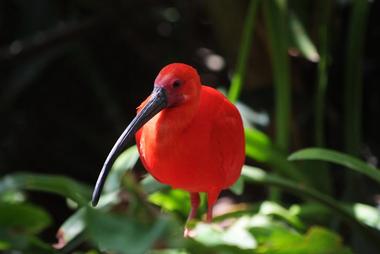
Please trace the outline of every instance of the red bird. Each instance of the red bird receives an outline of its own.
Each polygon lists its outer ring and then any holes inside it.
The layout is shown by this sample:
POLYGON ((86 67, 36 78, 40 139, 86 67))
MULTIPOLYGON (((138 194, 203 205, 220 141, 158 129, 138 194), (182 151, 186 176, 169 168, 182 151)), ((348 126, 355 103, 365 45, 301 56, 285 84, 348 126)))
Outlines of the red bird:
MULTIPOLYGON (((245 148, 244 133, 241 116, 235 106, 227 100, 225 96, 213 88, 202 85, 197 71, 189 65, 178 63, 174 63, 166 66, 162 69, 155 80, 153 93, 138 107, 136 116, 119 138, 105 161, 94 190, 92 201, 93 205, 97 205, 105 179, 117 157, 131 138, 135 135, 140 157, 144 166, 158 181, 176 188, 185 190, 190 193, 191 209, 188 220, 195 218, 200 201, 198 193, 203 192, 207 193, 208 203, 207 222, 212 221, 212 209, 221 191, 229 187, 239 178, 245 158, 245 148)), ((189 232, 185 229, 185 235, 189 232)))

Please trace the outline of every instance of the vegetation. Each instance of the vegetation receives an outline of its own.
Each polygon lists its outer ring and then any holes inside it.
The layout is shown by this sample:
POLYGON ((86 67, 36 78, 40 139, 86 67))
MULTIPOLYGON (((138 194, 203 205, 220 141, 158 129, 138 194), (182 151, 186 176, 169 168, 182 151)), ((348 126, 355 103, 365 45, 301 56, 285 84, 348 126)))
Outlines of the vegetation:
MULTIPOLYGON (((377 118, 378 107, 365 116, 365 65, 368 30, 380 28, 374 16, 379 3, 362 0, 340 1, 255 0, 243 1, 171 1, 146 7, 149 1, 69 1, 61 5, 56 1, 36 1, 32 4, 9 0, 1 3, 2 22, 9 21, 15 32, 0 23, 0 31, 7 35, 0 45, 0 64, 8 72, 0 79, 5 85, 0 94, 0 112, 7 123, 0 145, 15 153, 14 157, 4 152, 4 161, 0 163, 0 253, 126 253, 182 254, 187 253, 258 253, 262 254, 335 253, 377 253, 380 246, 380 211, 376 202, 380 183, 380 172, 370 151, 378 149, 377 136, 366 135, 363 123, 377 125, 369 119, 377 118), (103 159, 115 138, 127 122, 125 114, 133 115, 133 108, 149 90, 149 85, 160 66, 172 61, 184 61, 197 67, 207 82, 228 80, 228 71, 233 70, 226 95, 239 109, 245 122, 246 152, 247 159, 238 182, 224 193, 214 210, 216 216, 213 223, 207 224, 200 220, 187 222, 196 234, 191 238, 183 238, 183 230, 189 209, 188 193, 161 184, 141 170, 136 147, 132 146, 119 156, 108 178, 98 208, 91 207, 90 202, 92 187, 103 159), (22 120, 49 136, 51 141, 41 149, 37 140, 17 130, 17 124, 22 120), (42 105, 21 101, 30 96, 44 100, 42 105), (42 158, 52 162, 58 169, 38 170, 44 168, 42 158), (63 18, 70 21, 51 29, 51 24, 63 18), (44 28, 37 23, 50 25, 43 34, 35 31, 44 28), (271 121, 266 121, 268 115, 259 111, 265 104, 271 121), (212 57, 223 61, 220 66, 212 64, 212 57), (339 111, 332 104, 338 99, 342 104, 339 111), (80 87, 78 80, 87 80, 88 87, 80 87), (269 71, 260 65, 262 60, 269 63, 269 71), (258 45, 269 50, 267 54, 261 53, 258 45), (16 146, 26 141, 31 145, 20 148, 16 146), (48 203, 52 196, 61 203, 48 203), (17 10, 18 14, 8 14, 5 10, 17 10), (235 32, 242 39, 236 44, 235 32), (13 23, 21 15, 19 26, 13 23), (122 89, 115 83, 127 83, 122 89), (214 32, 198 32, 206 28, 214 32), (60 127, 59 132, 47 128, 60 127), (79 139, 75 144, 66 140, 79 139), (62 165, 73 169, 66 172, 62 165), (48 89, 53 84, 57 92, 48 89), (127 112, 120 105, 124 105, 131 111, 127 112), (300 93, 306 97, 299 102, 300 93), (98 121, 94 129, 91 121, 98 121), (42 11, 45 17, 36 17, 42 11), (265 101, 258 105, 255 99, 265 101), (38 157, 43 148, 44 157, 38 157), (137 21, 135 27, 128 22, 137 21), (28 116, 31 111, 37 118, 28 116), (82 158, 88 156, 89 164, 82 158), (138 87, 137 82, 147 83, 138 87), (40 85, 52 81, 58 83, 40 85), (57 239, 51 236, 55 230, 57 239), (214 52, 221 52, 222 58, 214 52)), ((380 81, 371 75, 366 82, 380 81)), ((205 212, 205 203, 202 195, 202 205, 205 212)), ((378 95, 379 89, 370 92, 378 95)))

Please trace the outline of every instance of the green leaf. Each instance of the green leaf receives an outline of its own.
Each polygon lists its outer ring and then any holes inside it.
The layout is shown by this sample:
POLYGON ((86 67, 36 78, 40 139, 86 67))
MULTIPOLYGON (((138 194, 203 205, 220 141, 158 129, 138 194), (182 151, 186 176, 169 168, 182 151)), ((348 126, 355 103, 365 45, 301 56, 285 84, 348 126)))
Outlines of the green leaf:
POLYGON ((67 243, 72 240, 76 237, 81 233, 82 233, 85 227, 85 218, 86 208, 84 207, 77 211, 67 219, 64 222, 60 227, 57 234, 61 239, 62 242, 67 243))
POLYGON ((234 247, 241 250, 247 250, 256 248, 257 244, 255 239, 248 231, 250 219, 247 215, 240 218, 229 227, 225 230, 223 230, 214 224, 198 223, 194 229, 194 240, 208 247, 227 246, 234 247))
POLYGON ((188 216, 187 215, 190 209, 189 194, 186 192, 182 190, 176 189, 171 189, 164 191, 156 192, 150 195, 148 199, 151 202, 163 208, 164 210, 174 212, 178 212, 184 216, 188 216))
POLYGON ((138 150, 136 145, 133 146, 129 148, 119 155, 115 162, 105 183, 104 188, 104 192, 106 193, 114 191, 120 188, 122 176, 126 173, 125 172, 133 168, 138 160, 139 159, 139 155, 138 150))
POLYGON ((243 193, 244 189, 244 180, 241 178, 239 178, 230 188, 230 189, 233 193, 237 195, 241 195, 243 193))
POLYGON ((298 204, 294 204, 290 206, 289 211, 293 214, 297 215, 304 223, 308 225, 319 224, 324 224, 329 221, 330 221, 333 215, 333 214, 329 208, 318 203, 314 202, 304 202, 306 203, 298 204))
POLYGON ((16 230, 9 230, 0 226, 0 249, 1 253, 17 253, 40 254, 49 254, 56 253, 49 244, 45 243, 33 235, 30 235, 25 233, 19 232, 16 230))
POLYGON ((356 218, 364 223, 369 226, 376 228, 380 231, 380 212, 379 208, 373 207, 365 204, 357 203, 350 206, 349 207, 352 211, 356 218))
POLYGON ((288 48, 287 10, 288 12, 287 0, 273 0, 271 1, 263 1, 266 31, 268 36, 272 66, 275 89, 275 120, 276 124, 275 135, 275 143, 278 148, 285 152, 289 147, 290 127, 291 93, 288 48))
MULTIPOLYGON (((364 68, 364 63, 363 59, 365 54, 367 28, 367 24, 369 17, 371 3, 369 1, 361 0, 352 1, 351 11, 349 17, 347 37, 345 45, 345 49, 346 53, 344 62, 345 66, 344 73, 344 115, 343 119, 345 146, 346 152, 356 155, 359 153, 360 146, 362 142, 362 118, 363 106, 364 68)), ((356 191, 352 187, 351 191, 356 191)))
POLYGON ((264 202, 263 202, 260 208, 259 213, 263 214, 264 215, 275 215, 281 217, 293 226, 298 229, 301 230, 305 229, 305 226, 295 213, 293 213, 289 210, 285 208, 274 202, 266 201, 264 202))
POLYGON ((326 229, 319 227, 312 227, 304 236, 296 233, 288 232, 281 230, 274 230, 266 240, 263 245, 258 248, 259 253, 272 254, 305 254, 303 253, 314 254, 328 253, 335 254, 351 254, 352 252, 346 247, 342 245, 342 241, 340 237, 336 234, 326 229))
POLYGON ((190 253, 183 249, 166 249, 162 250, 154 250, 150 252, 147 253, 149 254, 190 254, 190 253))
POLYGON ((134 219, 123 216, 106 213, 103 213, 93 209, 87 209, 86 215, 87 233, 92 242, 96 243, 101 249, 106 250, 115 251, 121 253, 132 253, 141 254, 146 252, 164 233, 168 225, 169 219, 162 217, 158 219, 153 223, 142 223, 134 219))
POLYGON ((236 70, 233 74, 231 83, 230 88, 228 92, 228 96, 229 100, 234 103, 238 100, 242 86, 244 82, 246 74, 247 64, 250 51, 252 44, 253 31, 254 29, 256 15, 259 1, 257 0, 251 0, 248 8, 248 12, 245 18, 244 30, 242 36, 237 65, 236 70))
POLYGON ((271 142, 268 136, 264 133, 254 128, 245 128, 246 150, 246 154, 252 158, 261 162, 267 162, 271 156, 272 146, 271 142))
POLYGON ((14 190, 24 190, 41 191, 45 192, 54 193, 70 199, 81 205, 86 205, 90 199, 90 191, 89 187, 83 184, 73 180, 67 177, 61 176, 48 175, 27 173, 17 173, 15 174, 11 174, 4 177, 0 180, 0 194, 7 191, 14 190))
POLYGON ((263 132, 257 129, 253 128, 245 128, 246 151, 246 155, 251 158, 258 161, 267 163, 274 168, 276 168, 276 171, 280 174, 289 177, 294 180, 303 181, 307 183, 310 183, 308 176, 298 169, 294 164, 289 162, 286 158, 284 154, 274 147, 268 136, 263 132))
POLYGON ((18 231, 27 233, 32 234, 36 234, 40 232, 44 229, 51 224, 51 218, 49 214, 43 209, 34 205, 25 203, 21 204, 15 203, 10 203, 0 202, 0 227, 11 229, 18 231))
POLYGON ((148 174, 141 182, 141 184, 145 192, 149 194, 159 191, 166 190, 164 189, 169 189, 169 185, 165 185, 157 181, 152 175, 148 174))
POLYGON ((347 206, 341 203, 329 196, 319 192, 307 186, 282 178, 278 176, 267 173, 263 170, 256 168, 248 166, 244 166, 242 173, 242 177, 247 181, 259 184, 263 184, 280 188, 284 190, 292 193, 298 196, 313 200, 326 207, 336 214, 359 226, 359 227, 363 232, 372 237, 377 237, 370 228, 353 213, 351 209, 347 208, 347 206))
POLYGON ((24 193, 22 191, 18 190, 8 190, 10 191, 5 191, 1 193, 0 198, 0 202, 15 203, 20 203, 24 202, 26 198, 24 193))
POLYGON ((380 183, 380 170, 375 168, 356 158, 352 156, 339 152, 327 149, 317 148, 308 148, 296 152, 292 154, 287 158, 290 160, 319 160, 326 161, 338 164, 346 167, 362 174, 363 174, 380 183))
POLYGON ((289 14, 289 24, 292 40, 297 48, 298 48, 303 56, 307 59, 312 62, 318 62, 319 60, 319 55, 315 46, 306 32, 303 26, 298 17, 295 13, 291 12, 289 14))

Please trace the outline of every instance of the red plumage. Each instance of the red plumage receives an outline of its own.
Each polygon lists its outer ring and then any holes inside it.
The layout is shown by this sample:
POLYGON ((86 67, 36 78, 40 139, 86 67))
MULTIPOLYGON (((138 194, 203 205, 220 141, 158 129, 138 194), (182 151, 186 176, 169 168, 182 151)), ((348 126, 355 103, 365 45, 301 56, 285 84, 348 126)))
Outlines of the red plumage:
MULTIPOLYGON (((175 63, 167 66, 162 69, 155 80, 153 93, 137 108, 137 114, 117 141, 106 159, 94 190, 92 202, 96 206, 106 177, 116 158, 133 135, 135 135, 140 157, 146 169, 160 182, 190 192, 192 210, 189 215, 189 220, 195 217, 199 202, 199 192, 207 192, 208 202, 207 220, 212 221, 212 208, 222 190, 232 185, 240 175, 245 156, 245 146, 243 125, 241 117, 236 107, 227 100, 225 96, 218 91, 210 87, 202 85, 198 74, 195 69, 188 65, 179 63, 175 63)), ((185 236, 190 232, 185 228, 185 236)))

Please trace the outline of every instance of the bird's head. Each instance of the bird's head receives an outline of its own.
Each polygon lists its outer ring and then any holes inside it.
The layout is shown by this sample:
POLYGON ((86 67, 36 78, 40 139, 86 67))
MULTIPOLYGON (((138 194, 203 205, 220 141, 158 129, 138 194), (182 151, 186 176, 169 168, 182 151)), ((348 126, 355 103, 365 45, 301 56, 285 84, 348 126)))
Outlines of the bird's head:
POLYGON ((200 78, 196 70, 192 67, 188 65, 180 63, 174 63, 166 66, 162 69, 155 80, 154 84, 155 90, 162 90, 162 92, 166 94, 167 102, 167 107, 173 107, 178 106, 184 104, 190 100, 197 99, 199 96, 201 84, 200 82, 200 78))
POLYGON ((117 157, 123 150, 126 145, 134 136, 137 131, 148 121, 165 108, 178 107, 198 100, 201 88, 200 77, 195 69, 188 65, 180 63, 174 63, 166 66, 159 73, 154 83, 154 88, 152 93, 146 102, 143 103, 135 117, 118 139, 107 157, 97 181, 93 194, 92 201, 93 206, 97 204, 106 178, 113 164, 117 157))

